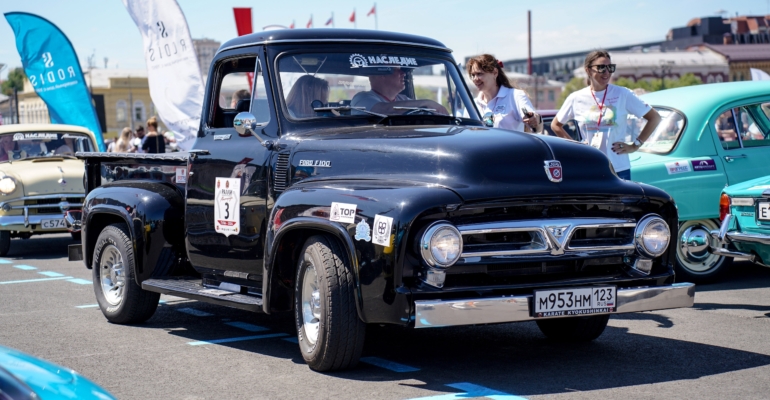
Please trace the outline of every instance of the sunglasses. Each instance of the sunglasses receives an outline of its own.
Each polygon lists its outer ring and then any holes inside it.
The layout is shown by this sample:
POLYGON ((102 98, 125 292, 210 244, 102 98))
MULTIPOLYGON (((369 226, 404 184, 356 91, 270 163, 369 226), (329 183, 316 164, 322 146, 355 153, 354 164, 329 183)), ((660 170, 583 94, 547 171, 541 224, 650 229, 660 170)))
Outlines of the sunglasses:
POLYGON ((616 69, 616 64, 611 64, 603 65, 605 64, 601 64, 597 65, 593 65, 589 66, 596 69, 594 70, 599 73, 604 73, 606 70, 610 73, 614 73, 616 69))

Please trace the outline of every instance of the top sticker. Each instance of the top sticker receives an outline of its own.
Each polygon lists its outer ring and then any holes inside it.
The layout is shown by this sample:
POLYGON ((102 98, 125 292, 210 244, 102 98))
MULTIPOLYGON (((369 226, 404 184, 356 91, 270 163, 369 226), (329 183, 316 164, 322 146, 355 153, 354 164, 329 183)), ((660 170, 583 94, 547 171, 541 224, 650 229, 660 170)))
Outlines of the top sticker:
POLYGON ((365 56, 355 53, 348 57, 352 68, 361 68, 384 67, 418 67, 418 64, 415 58, 411 57, 392 56, 384 54, 373 56, 365 56))
POLYGON ((332 221, 346 223, 355 223, 355 218, 357 206, 356 204, 351 204, 332 202, 329 216, 329 220, 332 221))

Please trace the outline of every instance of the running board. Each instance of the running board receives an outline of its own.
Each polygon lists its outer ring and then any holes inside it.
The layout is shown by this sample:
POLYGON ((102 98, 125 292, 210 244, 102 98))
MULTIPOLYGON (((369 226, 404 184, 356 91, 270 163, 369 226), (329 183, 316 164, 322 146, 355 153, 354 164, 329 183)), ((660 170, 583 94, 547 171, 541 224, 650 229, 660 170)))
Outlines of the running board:
POLYGON ((149 279, 142 282, 142 289, 163 294, 167 294, 214 304, 256 312, 263 312, 261 296, 239 294, 216 289, 212 289, 204 287, 201 279, 188 279, 168 278, 166 279, 149 279))

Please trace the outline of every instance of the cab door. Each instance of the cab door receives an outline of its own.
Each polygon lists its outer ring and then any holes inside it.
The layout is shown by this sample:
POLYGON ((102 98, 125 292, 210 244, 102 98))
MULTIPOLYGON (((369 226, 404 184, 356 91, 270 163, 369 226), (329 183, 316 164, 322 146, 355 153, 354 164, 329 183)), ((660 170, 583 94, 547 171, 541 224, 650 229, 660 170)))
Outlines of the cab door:
POLYGON ((749 103, 728 109, 719 114, 713 124, 721 145, 720 153, 727 176, 728 184, 731 185, 770 174, 770 166, 767 162, 770 158, 770 122, 764 110, 765 105, 761 103, 749 103))
POLYGON ((210 74, 201 132, 194 148, 210 151, 210 155, 197 156, 191 160, 187 183, 186 234, 188 256, 194 268, 204 274, 254 280, 261 280, 267 214, 267 180, 271 153, 254 135, 239 136, 232 123, 239 112, 249 112, 257 118, 258 125, 257 132, 265 140, 274 139, 278 133, 272 106, 266 99, 272 98, 262 68, 264 64, 263 47, 256 47, 223 52, 216 59, 210 74))

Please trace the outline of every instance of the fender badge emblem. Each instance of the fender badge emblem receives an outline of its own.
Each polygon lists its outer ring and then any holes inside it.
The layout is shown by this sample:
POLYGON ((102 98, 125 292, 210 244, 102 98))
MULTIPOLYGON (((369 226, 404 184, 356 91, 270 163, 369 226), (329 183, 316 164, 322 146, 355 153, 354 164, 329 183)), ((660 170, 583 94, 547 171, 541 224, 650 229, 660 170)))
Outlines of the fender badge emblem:
POLYGON ((544 165, 545 171, 550 181, 558 183, 562 181, 562 166, 559 160, 545 160, 544 165))

